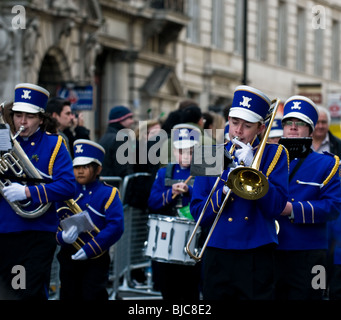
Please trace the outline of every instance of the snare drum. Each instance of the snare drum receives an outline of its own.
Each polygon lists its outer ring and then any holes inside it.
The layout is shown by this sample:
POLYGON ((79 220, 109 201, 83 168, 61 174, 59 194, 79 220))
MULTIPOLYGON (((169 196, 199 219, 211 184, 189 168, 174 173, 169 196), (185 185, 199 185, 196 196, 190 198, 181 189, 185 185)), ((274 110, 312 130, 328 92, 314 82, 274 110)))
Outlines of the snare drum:
MULTIPOLYGON (((185 248, 195 226, 195 222, 188 219, 162 215, 150 214, 148 222, 149 232, 147 241, 145 244, 145 255, 157 261, 172 263, 193 265, 197 262, 188 255, 185 248)), ((200 234, 200 228, 199 228, 195 238, 191 245, 190 249, 193 253, 198 247, 198 242, 200 234)))

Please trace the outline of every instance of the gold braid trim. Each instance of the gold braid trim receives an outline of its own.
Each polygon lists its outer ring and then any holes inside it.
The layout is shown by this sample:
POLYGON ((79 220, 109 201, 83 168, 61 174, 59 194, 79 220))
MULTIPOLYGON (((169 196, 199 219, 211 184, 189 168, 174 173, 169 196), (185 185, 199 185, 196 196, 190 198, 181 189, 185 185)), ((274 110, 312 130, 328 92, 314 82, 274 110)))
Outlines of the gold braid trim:
POLYGON ((337 171, 339 167, 339 157, 335 155, 334 156, 335 162, 334 166, 332 170, 328 176, 323 182, 324 187, 331 179, 337 171))
POLYGON ((105 210, 107 210, 112 203, 115 197, 117 190, 118 189, 114 187, 112 190, 111 194, 108 200, 105 205, 105 210))
POLYGON ((58 138, 57 143, 51 157, 48 168, 49 174, 51 176, 52 176, 54 163, 57 155, 61 146, 63 139, 59 134, 58 138))
POLYGON ((283 149, 283 146, 282 145, 278 145, 278 147, 275 155, 271 163, 270 164, 268 169, 266 173, 266 177, 268 177, 271 173, 276 165, 279 159, 283 149))

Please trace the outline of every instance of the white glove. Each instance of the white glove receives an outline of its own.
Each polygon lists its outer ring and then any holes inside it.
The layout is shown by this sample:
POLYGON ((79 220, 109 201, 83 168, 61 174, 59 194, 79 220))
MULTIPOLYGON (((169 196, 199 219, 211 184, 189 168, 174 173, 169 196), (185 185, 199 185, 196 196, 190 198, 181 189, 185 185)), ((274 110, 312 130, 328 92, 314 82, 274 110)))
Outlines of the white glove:
POLYGON ((72 254, 72 259, 75 260, 86 260, 88 258, 84 250, 84 249, 81 248, 81 249, 77 251, 73 256, 72 254))
POLYGON ((247 145, 240 141, 234 138, 232 141, 235 144, 239 145, 242 148, 236 149, 235 154, 239 161, 239 163, 240 165, 243 160, 244 165, 246 166, 250 166, 252 163, 254 155, 253 154, 252 147, 249 142, 247 145))
POLYGON ((27 197, 25 191, 26 186, 18 183, 12 183, 11 185, 3 188, 3 192, 5 197, 11 202, 20 201, 27 199, 27 197))
POLYGON ((68 231, 62 231, 62 237, 64 242, 70 244, 71 244, 76 241, 76 240, 78 237, 78 231, 76 226, 71 226, 68 231))

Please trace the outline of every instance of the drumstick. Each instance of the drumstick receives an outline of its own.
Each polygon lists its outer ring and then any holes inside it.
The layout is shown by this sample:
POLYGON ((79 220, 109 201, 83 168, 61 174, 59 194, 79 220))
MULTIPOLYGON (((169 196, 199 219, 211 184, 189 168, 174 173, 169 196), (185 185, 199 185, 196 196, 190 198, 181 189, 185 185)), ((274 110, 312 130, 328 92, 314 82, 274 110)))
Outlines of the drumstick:
MULTIPOLYGON (((192 177, 193 176, 189 176, 184 182, 186 185, 192 177)), ((173 200, 177 195, 178 194, 174 194, 172 197, 173 200)), ((182 191, 183 192, 186 190, 180 189, 176 189, 182 191)))

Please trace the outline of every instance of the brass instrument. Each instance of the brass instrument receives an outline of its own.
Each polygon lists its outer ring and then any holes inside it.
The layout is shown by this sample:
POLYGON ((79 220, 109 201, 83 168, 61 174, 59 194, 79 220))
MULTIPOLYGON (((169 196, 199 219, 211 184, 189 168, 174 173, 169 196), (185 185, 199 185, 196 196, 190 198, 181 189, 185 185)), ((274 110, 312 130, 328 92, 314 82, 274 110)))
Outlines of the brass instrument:
MULTIPOLYGON (((250 167, 239 167, 234 169, 229 175, 228 180, 224 183, 228 186, 228 191, 222 203, 200 252, 192 253, 190 250, 190 245, 193 240, 205 213, 219 182, 220 182, 223 171, 221 174, 216 180, 212 189, 211 190, 199 217, 186 246, 186 251, 194 260, 199 261, 202 257, 205 250, 214 230, 220 218, 226 204, 232 191, 239 196, 245 199, 251 200, 255 200, 265 196, 269 188, 268 182, 264 174, 259 169, 264 150, 280 102, 279 98, 272 101, 275 105, 271 111, 271 117, 265 133, 259 145, 250 167)), ((233 144, 228 152, 232 155, 236 146, 233 144)), ((276 227, 277 233, 279 229, 278 221, 276 227)))
MULTIPOLYGON (((12 145, 12 149, 6 152, 0 153, 0 174, 4 176, 11 171, 19 181, 28 178, 27 180, 44 181, 41 175, 31 162, 15 138, 25 129, 22 125, 14 137, 10 131, 10 137, 12 145)), ((30 205, 31 201, 23 202, 10 202, 4 195, 3 188, 12 184, 10 178, 4 178, 0 180, 0 193, 6 200, 14 211, 20 216, 26 218, 37 218, 46 212, 52 204, 50 203, 42 204, 31 210, 27 210, 24 208, 30 205)), ((0 110, 0 124, 6 125, 3 115, 2 110, 0 110)), ((4 109, 4 103, 2 103, 0 108, 4 109)), ((44 184, 42 181, 40 184, 44 184)))
MULTIPOLYGON (((61 210, 68 210, 72 212, 72 214, 77 214, 82 212, 83 211, 77 203, 77 202, 83 195, 84 194, 80 194, 80 195, 76 200, 72 199, 70 199, 63 202, 68 206, 58 208, 57 211, 58 212, 61 210)), ((72 244, 76 250, 80 250, 86 243, 79 237, 78 237, 75 242, 72 243, 72 244)), ((99 233, 100 231, 96 225, 94 228, 94 232, 99 233)), ((94 238, 94 236, 90 231, 85 232, 92 238, 94 238)), ((102 252, 102 253, 92 258, 92 259, 100 257, 101 255, 105 253, 105 251, 102 252)), ((58 229, 60 231, 64 230, 59 226, 58 229)))

